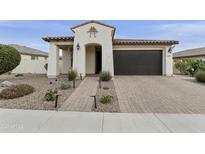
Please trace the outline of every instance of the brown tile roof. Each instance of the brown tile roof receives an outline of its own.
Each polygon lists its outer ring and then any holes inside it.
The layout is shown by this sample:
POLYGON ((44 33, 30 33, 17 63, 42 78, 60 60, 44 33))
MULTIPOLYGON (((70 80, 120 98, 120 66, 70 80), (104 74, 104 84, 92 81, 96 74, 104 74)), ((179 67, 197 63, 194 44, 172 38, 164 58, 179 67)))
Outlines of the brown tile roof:
POLYGON ((73 29, 77 28, 90 23, 96 23, 107 27, 115 29, 115 27, 107 24, 105 24, 95 20, 91 20, 89 21, 88 21, 73 27, 71 29, 73 32, 73 29))
POLYGON ((48 42, 55 41, 74 41, 74 36, 61 36, 57 37, 44 37, 42 38, 43 40, 48 42))
POLYGON ((114 39, 114 40, 113 44, 116 45, 162 45, 160 44, 166 45, 170 45, 179 44, 179 42, 174 40, 148 40, 132 39, 114 39))
MULTIPOLYGON (((180 42, 173 40, 149 40, 133 39, 114 39, 113 41, 113 45, 162 45, 160 44, 167 45, 172 45, 177 44, 180 42)), ((62 37, 44 37, 43 40, 48 42, 55 41, 74 41, 74 36, 64 36, 62 37)))

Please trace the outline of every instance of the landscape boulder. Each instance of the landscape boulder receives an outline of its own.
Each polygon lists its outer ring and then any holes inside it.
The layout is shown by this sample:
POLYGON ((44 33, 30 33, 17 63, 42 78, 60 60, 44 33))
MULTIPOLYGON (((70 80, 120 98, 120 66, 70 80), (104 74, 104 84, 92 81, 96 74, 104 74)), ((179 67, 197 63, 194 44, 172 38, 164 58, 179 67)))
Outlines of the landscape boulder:
POLYGON ((10 87, 14 85, 12 82, 8 81, 2 81, 4 82, 0 83, 0 87, 1 87, 5 88, 10 87))

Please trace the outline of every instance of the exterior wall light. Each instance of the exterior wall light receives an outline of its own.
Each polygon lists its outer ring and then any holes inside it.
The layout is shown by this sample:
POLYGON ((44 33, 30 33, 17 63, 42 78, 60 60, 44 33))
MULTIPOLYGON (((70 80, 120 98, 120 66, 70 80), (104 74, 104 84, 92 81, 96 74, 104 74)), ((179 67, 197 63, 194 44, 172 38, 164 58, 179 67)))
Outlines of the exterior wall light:
POLYGON ((174 45, 170 47, 168 51, 170 53, 172 53, 172 51, 175 46, 176 45, 174 45))
POLYGON ((77 50, 80 50, 80 47, 79 42, 76 46, 77 50))

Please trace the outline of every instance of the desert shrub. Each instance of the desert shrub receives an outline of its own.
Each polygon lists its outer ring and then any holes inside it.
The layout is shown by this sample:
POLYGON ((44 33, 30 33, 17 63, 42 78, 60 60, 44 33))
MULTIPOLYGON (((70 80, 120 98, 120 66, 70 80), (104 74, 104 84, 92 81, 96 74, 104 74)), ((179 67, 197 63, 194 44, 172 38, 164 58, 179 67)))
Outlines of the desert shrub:
POLYGON ((179 60, 175 60, 175 65, 176 69, 177 69, 181 72, 179 73, 186 74, 187 74, 187 69, 189 68, 189 64, 187 59, 177 59, 179 60))
POLYGON ((111 80, 112 76, 111 76, 110 72, 106 71, 104 71, 100 73, 100 80, 104 81, 108 81, 111 80))
POLYGON ((188 67, 187 71, 191 76, 193 76, 200 70, 205 71, 205 62, 201 60, 190 60, 189 63, 189 69, 188 67))
POLYGON ((47 91, 44 97, 46 101, 54 101, 56 98, 57 93, 58 93, 57 89, 53 90, 51 90, 51 89, 47 91))
POLYGON ((100 102, 103 104, 105 104, 110 103, 113 97, 114 96, 108 95, 104 95, 100 98, 100 102))
POLYGON ((205 61, 199 60, 198 61, 198 70, 200 70, 205 71, 205 61))
POLYGON ((201 70, 197 72, 195 76, 196 80, 199 82, 205 82, 205 71, 201 71, 201 70))
POLYGON ((61 85, 60 89, 65 90, 70 88, 71 86, 69 82, 70 81, 63 81, 61 84, 61 85))
POLYGON ((200 70, 204 70, 205 72, 205 62, 200 60, 190 59, 192 58, 186 59, 188 58, 182 58, 184 59, 180 59, 173 61, 175 62, 175 66, 180 72, 180 73, 193 76, 200 70))
POLYGON ((20 97, 30 94, 34 92, 34 88, 32 86, 25 84, 21 84, 17 85, 14 85, 10 87, 3 90, 0 94, 0 98, 3 99, 11 99, 20 97))
POLYGON ((198 61, 190 59, 191 60, 187 61, 187 70, 186 70, 189 75, 194 76, 194 74, 198 71, 199 67, 199 65, 198 61))
POLYGON ((19 65, 21 60, 21 56, 19 52, 14 48, 7 45, 0 45, 0 75, 8 72, 11 71, 19 65))
POLYGON ((78 75, 77 71, 73 70, 69 70, 68 75, 68 80, 71 81, 75 80, 77 77, 77 73, 78 75))

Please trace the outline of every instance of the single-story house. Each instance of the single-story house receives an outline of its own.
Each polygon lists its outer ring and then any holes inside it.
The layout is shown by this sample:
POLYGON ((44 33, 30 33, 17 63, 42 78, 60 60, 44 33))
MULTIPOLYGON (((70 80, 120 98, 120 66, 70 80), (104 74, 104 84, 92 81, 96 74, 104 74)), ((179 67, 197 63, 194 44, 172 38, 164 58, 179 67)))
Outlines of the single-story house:
POLYGON ((74 32, 74 36, 47 37, 43 37, 43 40, 49 42, 49 48, 48 67, 47 76, 50 78, 54 78, 60 74, 59 67, 59 49, 62 49, 62 73, 67 73, 69 67, 71 67, 84 77, 88 74, 97 74, 102 71, 108 71, 113 75, 164 75, 171 76, 173 73, 173 64, 172 53, 171 51, 175 44, 178 44, 178 41, 172 40, 152 40, 130 39, 116 39, 115 34, 116 28, 110 25, 105 24, 97 21, 92 20, 73 27, 70 29, 74 32))
POLYGON ((21 55, 21 59, 34 60, 47 60, 48 56, 48 54, 49 53, 45 52, 35 49, 25 46, 14 44, 7 44, 10 46, 18 50, 21 55))
POLYGON ((202 60, 204 59, 205 61, 205 47, 201 48, 198 48, 186 50, 181 51, 173 53, 173 57, 174 59, 189 58, 201 60, 202 58, 202 60))
POLYGON ((19 74, 24 73, 41 74, 46 74, 45 64, 47 63, 48 53, 35 49, 28 47, 15 44, 8 44, 8 45, 17 49, 21 55, 21 60, 20 64, 11 72, 14 73, 19 74))

